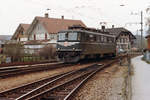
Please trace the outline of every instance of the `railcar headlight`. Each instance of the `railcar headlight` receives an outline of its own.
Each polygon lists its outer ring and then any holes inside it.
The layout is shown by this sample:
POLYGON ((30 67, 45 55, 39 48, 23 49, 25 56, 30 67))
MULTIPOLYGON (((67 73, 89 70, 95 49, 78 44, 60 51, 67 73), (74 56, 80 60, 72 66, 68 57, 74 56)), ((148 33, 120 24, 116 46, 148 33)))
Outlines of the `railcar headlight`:
POLYGON ((60 48, 57 48, 57 50, 60 50, 60 48))
POLYGON ((75 48, 72 49, 75 50, 75 48))

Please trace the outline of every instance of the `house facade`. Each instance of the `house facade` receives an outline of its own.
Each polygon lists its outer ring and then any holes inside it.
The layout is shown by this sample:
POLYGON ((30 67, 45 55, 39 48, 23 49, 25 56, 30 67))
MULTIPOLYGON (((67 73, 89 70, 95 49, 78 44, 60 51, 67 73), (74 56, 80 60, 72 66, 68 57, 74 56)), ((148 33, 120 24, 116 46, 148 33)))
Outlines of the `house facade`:
POLYGON ((147 49, 150 50, 150 35, 148 35, 146 36, 147 42, 148 46, 147 44, 147 49))
POLYGON ((25 34, 30 25, 31 24, 20 24, 17 28, 14 34, 11 39, 12 41, 19 42, 23 42, 28 41, 28 36, 25 34))
POLYGON ((0 35, 0 54, 4 53, 3 52, 3 48, 5 43, 6 42, 10 40, 12 36, 10 35, 0 35))
POLYGON ((117 44, 116 49, 118 52, 122 52, 131 51, 129 50, 133 47, 132 46, 134 39, 136 39, 136 37, 128 30, 122 27, 118 28, 116 28, 112 27, 114 28, 102 29, 105 31, 110 33, 111 34, 116 36, 116 46, 117 44))
POLYGON ((40 41, 28 41, 28 42, 24 44, 24 52, 28 54, 31 54, 38 53, 40 49, 44 47, 46 45, 40 41))
POLYGON ((52 45, 55 47, 57 42, 57 33, 62 30, 68 29, 69 26, 78 25, 82 25, 80 26, 86 27, 86 26, 82 21, 78 20, 64 19, 64 16, 63 16, 60 18, 49 18, 47 13, 46 15, 45 13, 45 17, 35 17, 35 18, 28 29, 27 30, 25 35, 28 36, 28 41, 24 43, 26 51, 28 47, 28 50, 30 50, 26 52, 32 51, 29 53, 34 53, 38 52, 40 48, 43 48, 43 45, 51 44, 52 45))
POLYGON ((2 54, 2 50, 4 43, 4 42, 0 40, 0 54, 2 54))
POLYGON ((150 63, 150 35, 148 35, 146 36, 147 42, 147 49, 144 50, 144 59, 148 62, 150 63))

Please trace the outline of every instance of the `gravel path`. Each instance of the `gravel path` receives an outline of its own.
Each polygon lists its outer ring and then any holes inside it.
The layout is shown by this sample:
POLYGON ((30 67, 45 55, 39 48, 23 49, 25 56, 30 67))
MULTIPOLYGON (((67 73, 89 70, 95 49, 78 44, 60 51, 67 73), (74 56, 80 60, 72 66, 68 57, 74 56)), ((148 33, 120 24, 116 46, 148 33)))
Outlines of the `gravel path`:
POLYGON ((55 69, 47 71, 32 73, 24 75, 16 76, 17 77, 12 77, 5 79, 0 79, 0 91, 4 91, 4 90, 19 86, 21 85, 35 81, 49 76, 53 76, 60 73, 67 72, 69 71, 78 69, 86 67, 88 65, 82 65, 78 66, 72 66, 64 68, 55 69))
POLYGON ((127 74, 127 68, 128 67, 124 66, 119 67, 118 65, 114 65, 114 66, 107 68, 104 70, 98 73, 85 84, 74 97, 76 97, 72 99, 75 100, 125 100, 126 96, 125 97, 126 93, 126 82, 125 82, 127 74))

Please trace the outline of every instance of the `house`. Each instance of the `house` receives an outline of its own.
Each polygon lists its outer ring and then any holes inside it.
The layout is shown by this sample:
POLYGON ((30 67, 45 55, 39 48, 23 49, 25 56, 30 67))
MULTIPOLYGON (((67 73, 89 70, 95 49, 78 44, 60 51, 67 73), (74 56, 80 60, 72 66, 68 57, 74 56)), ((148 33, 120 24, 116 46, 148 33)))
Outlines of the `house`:
POLYGON ((0 54, 4 53, 3 52, 3 49, 5 42, 11 39, 11 35, 0 35, 0 54))
POLYGON ((108 28, 106 29, 103 25, 102 29, 103 31, 108 32, 110 32, 108 33, 116 36, 116 46, 117 44, 116 48, 118 52, 122 51, 120 52, 125 51, 129 51, 131 49, 133 42, 134 38, 135 39, 137 38, 128 30, 122 27, 116 28, 114 28, 114 25, 112 28, 108 28))
POLYGON ((144 50, 144 59, 148 62, 150 62, 150 35, 148 35, 145 37, 147 40, 147 49, 144 50))
POLYGON ((148 35, 146 36, 147 42, 148 46, 147 44, 147 49, 150 50, 150 35, 148 35))
POLYGON ((63 15, 60 19, 58 18, 49 18, 48 14, 46 12, 45 17, 35 17, 35 18, 28 29, 27 30, 26 34, 28 37, 29 42, 28 40, 25 44, 24 43, 26 49, 26 51, 28 47, 28 51, 26 52, 35 53, 39 51, 39 49, 43 47, 43 45, 52 44, 55 46, 56 46, 57 38, 57 33, 62 30, 68 29, 69 26, 78 25, 82 25, 80 26, 86 27, 86 25, 80 20, 65 19, 63 15))
POLYGON ((30 25, 31 24, 19 24, 19 25, 16 30, 14 34, 11 39, 12 41, 19 42, 24 42, 28 40, 28 36, 25 34, 30 25))
POLYGON ((2 54, 2 50, 4 43, 4 42, 0 40, 0 54, 2 54))
POLYGON ((39 53, 40 49, 44 47, 44 46, 48 44, 44 43, 49 40, 42 40, 44 41, 40 40, 36 41, 32 40, 33 41, 28 41, 25 43, 24 44, 24 49, 25 53, 30 54, 32 54, 39 53))

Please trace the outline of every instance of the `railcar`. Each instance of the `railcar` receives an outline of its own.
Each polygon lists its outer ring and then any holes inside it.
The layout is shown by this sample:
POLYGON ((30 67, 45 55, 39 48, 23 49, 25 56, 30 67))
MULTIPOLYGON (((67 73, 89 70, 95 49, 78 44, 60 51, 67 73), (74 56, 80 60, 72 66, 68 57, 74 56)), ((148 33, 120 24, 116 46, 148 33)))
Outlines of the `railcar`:
POLYGON ((58 32, 57 47, 57 52, 58 58, 60 61, 67 62, 77 62, 82 59, 89 58, 101 57, 108 56, 115 56, 116 52, 116 47, 115 36, 109 34, 109 33, 101 31, 101 30, 92 29, 88 28, 80 27, 72 27, 67 30, 65 30, 58 32))

